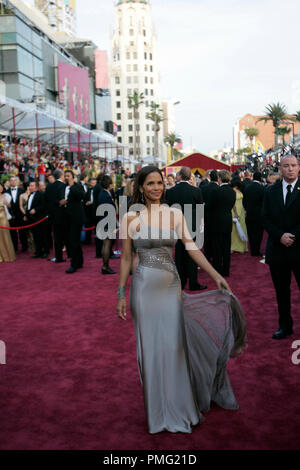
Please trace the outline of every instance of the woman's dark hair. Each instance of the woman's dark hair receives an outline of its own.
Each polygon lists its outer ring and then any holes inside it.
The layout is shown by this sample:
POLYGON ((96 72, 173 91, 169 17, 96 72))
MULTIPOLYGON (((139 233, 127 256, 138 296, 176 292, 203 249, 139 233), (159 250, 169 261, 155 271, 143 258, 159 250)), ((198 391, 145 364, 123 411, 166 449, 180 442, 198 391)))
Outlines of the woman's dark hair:
POLYGON ((1 188, 2 186, 3 192, 5 189, 4 184, 1 182, 0 183, 1 188))
POLYGON ((243 188, 243 185, 240 178, 238 177, 234 177, 233 179, 232 177, 231 184, 232 188, 237 187, 235 188, 239 188, 237 189, 242 192, 243 188))
POLYGON ((103 188, 104 189, 108 189, 111 184, 113 183, 112 179, 109 175, 105 175, 102 177, 101 184, 103 188))
MULTIPOLYGON (((143 204, 142 199, 142 195, 139 188, 142 187, 148 175, 152 173, 158 173, 161 177, 163 183, 164 185, 164 179, 163 174, 161 170, 155 166, 146 166, 139 171, 135 179, 134 186, 133 195, 130 202, 130 205, 137 204, 143 204)), ((165 185, 164 188, 164 192, 162 197, 161 202, 164 202, 165 198, 165 185)))

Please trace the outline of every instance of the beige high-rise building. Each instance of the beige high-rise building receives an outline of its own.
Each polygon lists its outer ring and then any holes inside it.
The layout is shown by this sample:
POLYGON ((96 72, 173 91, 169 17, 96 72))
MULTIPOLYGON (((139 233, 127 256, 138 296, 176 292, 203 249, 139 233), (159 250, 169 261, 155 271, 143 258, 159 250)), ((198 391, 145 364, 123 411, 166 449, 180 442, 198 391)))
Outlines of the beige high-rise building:
POLYGON ((71 36, 76 36, 76 0, 35 0, 35 6, 48 18, 48 22, 52 29, 56 32, 63 32, 71 36))
MULTIPOLYGON (((155 156, 155 132, 153 122, 147 118, 147 113, 151 113, 151 103, 161 105, 160 88, 160 79, 157 64, 156 33, 152 23, 149 0, 115 0, 115 28, 111 35, 111 51, 110 84, 113 120, 119 126, 118 141, 128 147, 129 158, 133 160, 134 152, 134 140, 135 136, 133 110, 129 107, 128 96, 132 96, 135 91, 139 94, 144 93, 144 103, 139 108, 138 131, 138 157, 140 161, 149 162, 151 156, 155 156)), ((158 158, 166 162, 167 150, 163 140, 163 123, 161 123, 158 135, 158 158)))

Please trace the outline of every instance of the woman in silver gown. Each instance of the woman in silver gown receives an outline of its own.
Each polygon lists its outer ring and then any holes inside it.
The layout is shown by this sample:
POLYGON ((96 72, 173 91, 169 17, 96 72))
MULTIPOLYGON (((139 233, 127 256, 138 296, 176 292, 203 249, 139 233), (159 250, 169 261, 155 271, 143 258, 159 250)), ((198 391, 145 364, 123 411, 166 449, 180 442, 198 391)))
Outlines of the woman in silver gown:
POLYGON ((226 365, 230 357, 238 355, 246 345, 246 328, 244 316, 238 300, 233 296, 227 283, 212 267, 190 237, 182 212, 161 204, 164 188, 162 172, 155 167, 145 167, 139 173, 136 180, 133 203, 144 204, 144 207, 132 207, 122 222, 123 253, 121 263, 117 310, 119 318, 126 320, 125 288, 130 273, 132 242, 140 259, 131 283, 130 307, 135 326, 137 347, 137 359, 140 378, 143 387, 145 408, 147 416, 149 433, 157 433, 163 431, 190 433, 195 425, 202 422, 204 418, 201 412, 209 411, 212 400, 223 408, 235 410, 238 406, 226 370, 226 365), (189 295, 182 293, 180 280, 172 256, 173 248, 180 236, 191 257, 216 283, 219 290, 197 295, 189 295))

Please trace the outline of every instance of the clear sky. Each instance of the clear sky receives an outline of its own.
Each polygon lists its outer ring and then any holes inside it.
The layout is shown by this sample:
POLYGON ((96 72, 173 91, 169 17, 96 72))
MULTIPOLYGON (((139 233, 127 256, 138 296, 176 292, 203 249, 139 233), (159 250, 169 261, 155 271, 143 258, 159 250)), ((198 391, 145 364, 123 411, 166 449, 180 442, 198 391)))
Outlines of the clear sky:
MULTIPOLYGON (((266 105, 278 101, 287 105, 289 113, 300 110, 300 51, 299 30, 300 4, 298 0, 151 0, 151 7, 153 20, 157 30, 159 63, 161 74, 161 85, 162 97, 167 99, 174 98, 180 100, 180 104, 176 106, 176 127, 186 146, 193 144, 199 151, 208 152, 232 143, 232 128, 235 121, 246 113, 263 114, 266 105)), ((110 27, 114 25, 114 11, 113 0, 77 0, 77 14, 78 36, 93 40, 100 49, 109 49, 110 27)))

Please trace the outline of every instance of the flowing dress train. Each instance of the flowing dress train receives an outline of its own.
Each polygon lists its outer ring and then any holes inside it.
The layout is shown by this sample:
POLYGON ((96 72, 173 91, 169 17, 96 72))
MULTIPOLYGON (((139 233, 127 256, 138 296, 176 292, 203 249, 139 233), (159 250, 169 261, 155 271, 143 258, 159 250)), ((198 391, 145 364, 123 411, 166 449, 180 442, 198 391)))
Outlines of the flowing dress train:
POLYGON ((204 421, 203 413, 210 409, 211 400, 226 409, 236 410, 239 408, 226 371, 226 365, 230 357, 238 355, 246 345, 246 325, 242 309, 237 299, 226 291, 215 291, 193 295, 182 293, 180 280, 172 255, 177 239, 175 231, 148 227, 141 221, 140 237, 133 242, 139 256, 140 261, 131 282, 130 307, 135 327, 139 376, 143 387, 145 409, 150 433, 157 433, 162 431, 190 433, 193 426, 204 421))

